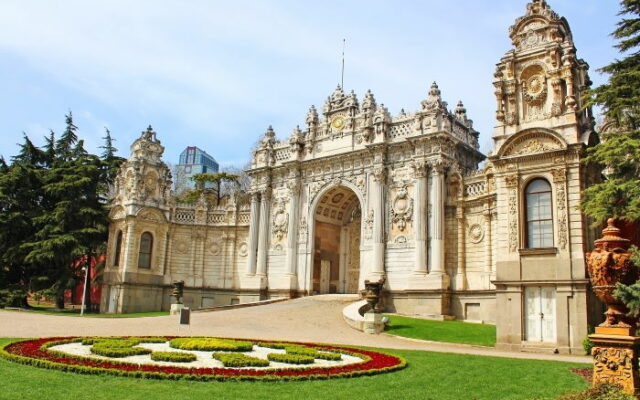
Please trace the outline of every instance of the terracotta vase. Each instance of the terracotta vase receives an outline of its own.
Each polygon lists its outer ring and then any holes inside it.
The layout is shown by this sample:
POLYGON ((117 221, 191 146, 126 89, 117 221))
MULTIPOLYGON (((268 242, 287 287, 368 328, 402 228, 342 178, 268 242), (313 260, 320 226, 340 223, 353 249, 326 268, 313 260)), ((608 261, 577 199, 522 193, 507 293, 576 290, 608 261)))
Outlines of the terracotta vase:
POLYGON ((615 225, 613 219, 609 219, 607 227, 602 231, 603 237, 594 242, 596 247, 592 252, 586 254, 589 275, 593 290, 598 298, 607 305, 606 320, 599 327, 635 328, 637 320, 636 318, 627 316, 628 311, 627 307, 613 295, 617 283, 628 285, 635 283, 638 279, 638 269, 631 263, 629 249, 630 241, 620 236, 620 230, 615 225))

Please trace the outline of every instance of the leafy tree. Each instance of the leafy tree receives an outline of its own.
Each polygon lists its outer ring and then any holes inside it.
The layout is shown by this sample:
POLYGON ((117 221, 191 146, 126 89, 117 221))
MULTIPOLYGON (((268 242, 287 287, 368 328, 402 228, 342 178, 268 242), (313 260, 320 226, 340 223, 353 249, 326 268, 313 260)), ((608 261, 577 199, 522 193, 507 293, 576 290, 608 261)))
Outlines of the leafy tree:
POLYGON ((211 191, 207 189, 207 183, 215 184, 216 186, 214 197, 215 204, 219 204, 222 198, 225 194, 222 192, 226 185, 231 185, 238 186, 239 176, 240 175, 227 172, 218 172, 216 173, 201 173, 193 175, 191 179, 195 182, 196 186, 195 190, 189 190, 185 192, 180 196, 179 201, 187 203, 195 203, 200 197, 203 192, 207 195, 211 194, 211 191))

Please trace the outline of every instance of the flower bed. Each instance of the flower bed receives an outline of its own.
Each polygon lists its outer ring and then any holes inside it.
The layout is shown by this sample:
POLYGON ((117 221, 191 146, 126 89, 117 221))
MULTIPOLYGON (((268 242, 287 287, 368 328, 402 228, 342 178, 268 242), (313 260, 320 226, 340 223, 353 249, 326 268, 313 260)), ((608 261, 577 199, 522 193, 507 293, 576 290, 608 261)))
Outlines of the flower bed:
MULTIPOLYGON (((80 343, 84 338, 76 337, 72 338, 46 338, 14 341, 7 344, 0 351, 0 357, 19 363, 45 368, 88 374, 101 374, 160 379, 225 380, 282 380, 323 379, 341 377, 353 377, 365 375, 371 375, 398 370, 406 367, 406 362, 399 357, 379 352, 346 347, 300 343, 288 343, 288 345, 303 346, 328 352, 347 355, 361 361, 343 365, 325 365, 293 366, 289 368, 209 368, 199 368, 184 366, 174 366, 143 364, 137 364, 120 359, 114 360, 73 355, 48 348, 65 343, 80 343)), ((270 342, 255 342, 241 339, 240 341, 262 345, 270 342)), ((94 344, 101 342, 94 339, 94 344)), ((170 341, 175 338, 165 338, 170 341)), ((332 361, 327 363, 340 363, 332 361)))

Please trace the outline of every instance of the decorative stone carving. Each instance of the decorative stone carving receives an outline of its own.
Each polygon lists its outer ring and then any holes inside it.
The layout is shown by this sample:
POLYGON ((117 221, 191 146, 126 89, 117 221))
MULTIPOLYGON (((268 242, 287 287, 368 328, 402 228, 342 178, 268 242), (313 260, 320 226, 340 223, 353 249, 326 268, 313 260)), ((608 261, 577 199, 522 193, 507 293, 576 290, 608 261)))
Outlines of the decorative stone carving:
POLYGON ((221 248, 217 241, 212 241, 208 243, 207 246, 209 253, 210 253, 215 256, 220 254, 221 250, 221 248))
POLYGON ((509 249, 512 253, 518 250, 518 204, 517 200, 519 177, 516 175, 510 175, 505 177, 505 182, 508 189, 508 204, 509 238, 509 249))
POLYGON ((363 222, 364 222, 364 231, 365 239, 369 239, 368 240, 372 239, 373 235, 374 215, 374 214, 373 210, 370 210, 363 222))
POLYGON ((396 225, 401 232, 405 230, 407 222, 411 221, 413 213, 413 208, 414 200, 409 197, 408 191, 406 186, 403 186, 398 189, 390 210, 392 219, 392 223, 396 225))
POLYGON ((183 240, 177 240, 175 244, 175 248, 176 252, 181 253, 183 254, 188 252, 189 248, 189 243, 183 240))
POLYGON ((479 243, 483 240, 484 236, 484 230, 482 226, 479 224, 475 223, 470 226, 468 236, 469 237, 471 242, 475 244, 479 243))
POLYGON ((427 165, 426 161, 422 160, 418 161, 414 160, 409 165, 413 175, 414 179, 418 179, 426 177, 428 173, 427 170, 427 165))
POLYGON ((248 254, 248 243, 245 241, 244 241, 240 243, 238 247, 238 252, 239 256, 244 257, 246 257, 248 254))
POLYGON ((300 221, 300 223, 298 229, 299 238, 298 239, 300 243, 302 243, 306 242, 308 230, 307 222, 306 217, 303 216, 300 221))
POLYGON ((593 380, 594 384, 599 383, 607 383, 620 386, 626 394, 635 394, 638 387, 639 380, 638 373, 638 360, 637 351, 631 347, 627 348, 621 347, 602 347, 598 346, 599 339, 596 345, 592 350, 592 354, 594 359, 594 375, 593 380))
POLYGON ((321 188, 325 186, 326 183, 323 181, 316 181, 309 184, 309 196, 310 200, 316 199, 315 198, 321 188))
POLYGON ((365 177, 361 175, 357 175, 359 176, 354 176, 349 179, 350 182, 355 186, 356 186, 360 193, 363 197, 366 197, 366 184, 365 177))
POLYGON ((378 182, 384 183, 385 177, 386 179, 386 174, 387 172, 385 167, 383 166, 377 166, 373 168, 372 174, 374 178, 375 181, 378 182))
POLYGON ((283 201, 279 201, 276 206, 273 214, 272 231, 275 236, 277 240, 281 240, 287 232, 288 226, 289 216, 285 208, 283 201))
POLYGON ((568 240, 568 233, 567 212, 565 183, 566 185, 566 171, 563 169, 552 169, 553 180, 556 187, 556 204, 558 227, 558 242, 562 250, 566 249, 568 240))

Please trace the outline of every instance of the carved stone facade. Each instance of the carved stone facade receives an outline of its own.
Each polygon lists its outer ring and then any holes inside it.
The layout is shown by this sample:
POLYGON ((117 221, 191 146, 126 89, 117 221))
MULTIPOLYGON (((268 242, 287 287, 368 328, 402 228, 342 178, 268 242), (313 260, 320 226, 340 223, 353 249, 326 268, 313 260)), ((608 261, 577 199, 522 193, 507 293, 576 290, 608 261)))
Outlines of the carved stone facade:
POLYGON ((234 202, 212 208, 203 203, 192 206, 176 204, 167 189, 170 182, 165 165, 159 160, 162 150, 153 133, 145 133, 132 147, 132 155, 118 176, 119 191, 113 208, 103 303, 106 312, 168 308, 170 282, 185 280, 185 302, 194 308, 267 298, 325 293, 356 293, 363 288, 365 279, 376 281, 385 276, 385 308, 406 314, 496 322, 499 348, 556 349, 561 352, 580 352, 589 317, 583 253, 589 249, 587 222, 576 208, 589 173, 580 163, 586 147, 593 142, 591 110, 583 110, 581 99, 589 84, 586 63, 577 58, 567 21, 555 14, 543 0, 533 0, 509 32, 514 46, 499 62, 496 74, 497 125, 494 132, 495 149, 480 170, 478 165, 486 158, 478 150, 478 135, 461 102, 451 111, 434 82, 415 112, 392 116, 369 90, 362 99, 337 87, 319 112, 313 105, 307 113, 304 128, 296 127, 288 138, 279 141, 272 127, 267 129, 253 155, 249 174, 252 178, 249 206, 234 202), (137 269, 139 237, 145 230, 154 234, 154 261, 150 270, 137 269), (549 247, 529 248, 527 239, 534 224, 541 225, 549 247), (527 186, 536 179, 547 183, 549 189, 527 198, 527 186), (537 322, 526 310, 544 307, 548 319, 537 322), (532 219, 533 198, 549 218, 532 219), (118 236, 122 238, 120 265, 115 265, 118 236), (140 149, 155 146, 156 150, 142 157, 140 149))

